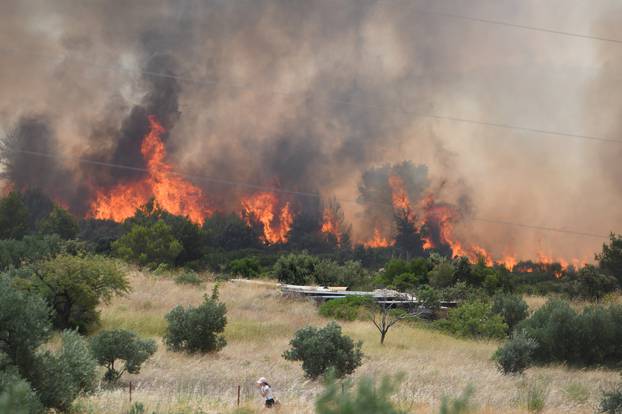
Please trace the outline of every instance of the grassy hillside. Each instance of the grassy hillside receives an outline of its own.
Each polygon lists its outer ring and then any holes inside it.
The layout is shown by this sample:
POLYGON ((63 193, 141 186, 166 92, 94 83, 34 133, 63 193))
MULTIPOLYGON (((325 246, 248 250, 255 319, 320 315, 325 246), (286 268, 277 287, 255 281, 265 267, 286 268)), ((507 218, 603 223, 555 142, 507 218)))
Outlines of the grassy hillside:
MULTIPOLYGON (((93 396, 83 398, 78 404, 86 412, 96 414, 125 414, 130 408, 127 383, 131 380, 135 387, 132 400, 142 402, 149 412, 193 413, 199 409, 206 413, 228 413, 234 411, 237 395, 237 386, 241 384, 243 406, 260 413, 262 402, 254 386, 254 380, 265 375, 273 386, 276 395, 283 403, 282 413, 312 413, 315 396, 322 390, 322 384, 305 380, 299 364, 285 361, 281 356, 294 332, 305 324, 322 325, 328 321, 319 316, 313 303, 282 298, 274 286, 250 283, 230 282, 221 285, 221 298, 228 306, 228 322, 225 333, 228 344, 219 354, 194 356, 166 351, 160 340, 166 326, 163 317, 176 304, 199 304, 204 294, 211 291, 212 283, 205 283, 200 287, 175 284, 172 279, 131 271, 133 291, 126 297, 118 298, 102 309, 103 328, 126 328, 158 340, 159 350, 138 375, 128 375, 123 378, 124 386, 113 389, 105 389, 93 396)), ((600 397, 600 390, 616 382, 620 378, 616 372, 608 370, 573 370, 563 367, 530 368, 524 377, 505 377, 498 373, 490 358, 498 343, 461 340, 417 326, 401 325, 390 331, 384 346, 380 346, 378 333, 369 322, 342 323, 345 333, 364 341, 365 362, 354 376, 369 375, 379 378, 386 374, 404 373, 405 379, 396 397, 402 405, 417 413, 432 413, 437 411, 442 397, 459 395, 468 384, 474 385, 476 392, 473 399, 480 413, 526 413, 528 396, 533 389, 546 391, 545 413, 594 413, 600 397)))

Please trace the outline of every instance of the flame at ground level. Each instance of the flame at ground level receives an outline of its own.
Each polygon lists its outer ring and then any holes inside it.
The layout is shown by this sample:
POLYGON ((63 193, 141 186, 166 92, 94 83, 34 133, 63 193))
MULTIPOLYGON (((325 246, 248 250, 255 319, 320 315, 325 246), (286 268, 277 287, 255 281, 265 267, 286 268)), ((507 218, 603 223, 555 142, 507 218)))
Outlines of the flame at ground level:
POLYGON ((274 193, 266 192, 261 192, 242 199, 243 216, 249 225, 252 217, 257 220, 263 225, 263 237, 265 242, 270 244, 283 243, 287 242, 288 235, 293 221, 293 215, 291 211, 289 202, 285 202, 279 209, 279 201, 277 197, 274 193))

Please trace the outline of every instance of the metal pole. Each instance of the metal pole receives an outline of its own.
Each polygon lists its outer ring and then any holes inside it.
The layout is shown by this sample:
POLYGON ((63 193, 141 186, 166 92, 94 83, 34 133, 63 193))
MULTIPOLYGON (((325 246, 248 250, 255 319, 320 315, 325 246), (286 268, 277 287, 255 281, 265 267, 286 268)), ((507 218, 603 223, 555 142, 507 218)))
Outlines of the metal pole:
POLYGON ((240 395, 241 387, 239 384, 237 387, 237 405, 239 408, 240 404, 240 395))

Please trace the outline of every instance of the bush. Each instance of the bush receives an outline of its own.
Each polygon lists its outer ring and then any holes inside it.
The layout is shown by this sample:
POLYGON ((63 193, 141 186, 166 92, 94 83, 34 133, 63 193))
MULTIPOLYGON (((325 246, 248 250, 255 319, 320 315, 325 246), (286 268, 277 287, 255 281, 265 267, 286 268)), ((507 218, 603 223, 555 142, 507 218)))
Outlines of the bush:
POLYGON ((23 414, 43 414, 45 411, 43 406, 39 400, 36 394, 27 381, 20 377, 16 369, 12 367, 10 368, 2 368, 0 371, 0 413, 23 414))
POLYGON ((378 386, 371 378, 365 377, 359 380, 354 387, 352 383, 339 385, 336 381, 330 380, 325 389, 316 401, 316 414, 406 414, 406 412, 396 408, 391 399, 400 378, 392 379, 388 377, 384 377, 378 386))
POLYGON ((103 379, 109 382, 116 382, 122 375, 126 371, 131 374, 139 374, 142 364, 156 352, 157 348, 155 341, 151 339, 141 339, 133 332, 125 330, 111 330, 109 331, 103 331, 91 339, 91 350, 98 363, 107 369, 103 379), (114 364, 119 361, 123 361, 124 365, 122 368, 114 364))
POLYGON ((130 231, 118 240, 112 243, 113 253, 117 256, 129 261, 135 262, 142 266, 147 266, 154 268, 161 263, 169 265, 173 265, 175 261, 183 249, 182 245, 174 236, 170 226, 160 220, 153 223, 148 223, 141 225, 136 224, 132 226, 130 231))
POLYGON ((447 319, 435 322, 436 326, 453 334, 464 337, 483 338, 501 338, 505 337, 507 330, 507 325, 500 315, 492 313, 490 304, 479 301, 462 303, 459 307, 449 310, 447 319))
POLYGON ((603 244, 602 252, 596 255, 596 260, 598 260, 600 270, 607 274, 617 278, 620 285, 622 285, 622 235, 616 235, 612 233, 610 236, 610 244, 603 244))
POLYGON ((592 265, 585 265, 568 283, 568 292, 571 297, 588 300, 600 300, 607 294, 616 290, 619 288, 618 280, 614 276, 608 275, 592 265))
POLYGON ((428 274, 428 278, 430 286, 437 288, 442 288, 450 286, 454 282, 455 268, 450 261, 443 261, 435 266, 428 274))
POLYGON ((361 350, 362 342, 354 343, 351 338, 342 334, 340 326, 332 322, 323 328, 318 328, 307 326, 297 331, 290 343, 291 348, 283 354, 284 359, 292 361, 302 361, 302 368, 308 378, 315 379, 324 374, 330 369, 334 371, 335 376, 339 378, 352 373, 357 367, 361 365, 363 354, 361 350))
POLYGON ((246 278, 254 278, 260 275, 261 271, 261 266, 258 259, 254 257, 248 257, 244 258, 233 260, 229 263, 228 268, 228 273, 235 276, 240 276, 246 278))
POLYGON ((292 253, 282 256, 278 259, 273 268, 273 271, 279 282, 288 284, 299 285, 305 285, 312 282, 318 262, 317 258, 306 253, 297 254, 292 253))
POLYGON ((598 365, 616 365, 622 362, 622 351, 618 345, 622 340, 622 305, 598 306, 592 306, 585 308, 581 314, 577 314, 566 302, 558 300, 551 300, 539 309, 529 318, 519 324, 517 328, 525 330, 527 335, 535 340, 538 346, 534 353, 534 360, 541 363, 558 362, 563 362, 575 365, 589 366, 598 365))
POLYGON ((531 365, 533 353, 537 346, 536 341, 529 337, 523 332, 516 332, 511 339, 498 348, 493 357, 497 364, 499 370, 504 374, 518 374, 523 373, 525 369, 531 365))
POLYGON ((64 251, 68 251, 69 243, 64 241, 57 235, 51 235, 49 236, 24 236, 22 240, 0 240, 0 271, 8 269, 12 267, 18 267, 28 263, 32 263, 42 259, 51 258, 64 251))
POLYGON ((199 275, 195 272, 190 271, 186 271, 178 274, 175 278, 175 283, 180 284, 187 284, 196 286, 200 285, 204 282, 199 275))
POLYGON ((622 414, 622 385, 619 385, 614 388, 608 391, 603 392, 603 395, 600 404, 599 408, 599 412, 609 414, 622 414))
POLYGON ((364 308, 368 307, 373 301, 370 297, 364 296, 345 296, 347 297, 330 300, 320 305, 319 310, 320 315, 328 318, 332 318, 342 320, 352 321, 359 318, 364 308))
POLYGON ((218 301, 218 287, 215 286, 211 297, 205 296, 203 303, 197 307, 190 306, 186 308, 178 306, 171 310, 165 317, 168 323, 167 331, 164 337, 164 341, 168 348, 174 351, 199 352, 206 353, 220 350, 226 345, 226 341, 222 334, 227 323, 226 314, 226 305, 218 301))
POLYGON ((508 327, 508 331, 511 332, 517 324, 528 316, 528 305, 519 295, 497 294, 492 298, 492 312, 501 315, 508 327))
POLYGON ((44 218, 37 224, 38 232, 42 234, 56 234, 65 239, 70 239, 75 238, 78 233, 79 229, 78 223, 75 217, 71 215, 68 211, 56 206, 54 207, 47 217, 44 218))
MULTIPOLYGON (((38 348, 50 338, 51 330, 50 312, 45 303, 41 298, 31 293, 23 292, 11 286, 11 281, 4 276, 0 276, 0 339, 0 371, 6 375, 11 372, 20 373, 36 392, 37 399, 43 406, 65 411, 80 392, 92 390, 95 371, 95 363, 84 340, 76 332, 66 332, 62 334, 62 346, 58 353, 44 352, 37 352, 38 348)), ((6 404, 18 397, 28 402, 28 405, 36 406, 31 394, 24 386, 9 391, 0 384, 0 393, 6 404)), ((14 378, 16 382, 20 382, 18 378, 14 378)))
POLYGON ((28 278, 21 277, 23 283, 28 285, 46 299, 54 311, 54 325, 60 329, 77 329, 83 333, 87 331, 99 322, 99 313, 97 309, 100 303, 109 301, 113 296, 129 292, 129 283, 115 261, 98 256, 78 256, 60 255, 36 265, 28 278))
POLYGON ((82 393, 93 389, 96 372, 96 364, 89 351, 88 344, 77 333, 67 331, 62 335, 63 345, 58 353, 45 352, 36 355, 34 368, 29 379, 43 404, 47 407, 54 408, 61 411, 68 411, 73 401, 82 393))

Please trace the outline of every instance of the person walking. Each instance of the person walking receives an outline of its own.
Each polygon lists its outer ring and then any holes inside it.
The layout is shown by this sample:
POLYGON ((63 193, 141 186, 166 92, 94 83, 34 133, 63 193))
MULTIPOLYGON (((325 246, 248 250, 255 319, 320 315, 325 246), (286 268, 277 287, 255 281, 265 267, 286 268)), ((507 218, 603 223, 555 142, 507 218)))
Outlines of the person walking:
POLYGON ((272 392, 272 388, 265 377, 262 377, 258 379, 256 383, 259 390, 260 395, 265 398, 265 408, 273 408, 276 403, 272 392))

